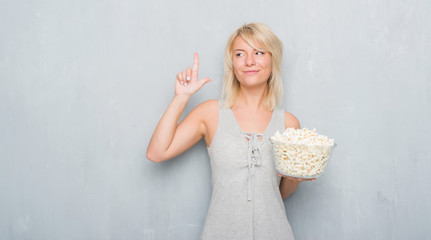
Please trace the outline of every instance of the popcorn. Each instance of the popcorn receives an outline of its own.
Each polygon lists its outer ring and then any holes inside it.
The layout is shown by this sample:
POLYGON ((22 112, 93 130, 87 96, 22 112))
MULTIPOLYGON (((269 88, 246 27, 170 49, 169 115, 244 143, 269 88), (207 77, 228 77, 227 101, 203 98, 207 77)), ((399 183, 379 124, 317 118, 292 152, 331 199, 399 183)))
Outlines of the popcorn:
POLYGON ((313 178, 318 176, 324 171, 325 167, 335 145, 334 139, 330 139, 326 136, 318 134, 315 129, 311 130, 306 128, 300 129, 287 128, 281 135, 278 131, 270 139, 273 144, 274 152, 276 158, 275 162, 277 171, 282 174, 288 176, 306 178, 313 178))

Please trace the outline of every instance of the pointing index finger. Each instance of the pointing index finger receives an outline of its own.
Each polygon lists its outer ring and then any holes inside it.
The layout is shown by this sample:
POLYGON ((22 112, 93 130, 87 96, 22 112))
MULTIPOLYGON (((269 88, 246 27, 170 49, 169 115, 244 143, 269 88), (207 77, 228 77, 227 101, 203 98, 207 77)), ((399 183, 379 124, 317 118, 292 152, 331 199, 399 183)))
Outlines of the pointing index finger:
POLYGON ((192 74, 195 79, 197 79, 199 67, 199 57, 197 52, 195 52, 194 55, 193 71, 193 73, 192 74))

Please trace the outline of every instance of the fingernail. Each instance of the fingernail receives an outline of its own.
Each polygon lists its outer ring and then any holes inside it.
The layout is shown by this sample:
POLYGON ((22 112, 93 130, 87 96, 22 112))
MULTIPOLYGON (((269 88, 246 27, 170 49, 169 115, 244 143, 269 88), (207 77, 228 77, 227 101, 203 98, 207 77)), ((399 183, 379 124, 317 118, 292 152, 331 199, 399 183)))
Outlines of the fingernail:
POLYGON ((186 83, 183 85, 187 86, 189 84, 186 83))
POLYGON ((190 76, 187 76, 187 81, 190 81, 190 76))

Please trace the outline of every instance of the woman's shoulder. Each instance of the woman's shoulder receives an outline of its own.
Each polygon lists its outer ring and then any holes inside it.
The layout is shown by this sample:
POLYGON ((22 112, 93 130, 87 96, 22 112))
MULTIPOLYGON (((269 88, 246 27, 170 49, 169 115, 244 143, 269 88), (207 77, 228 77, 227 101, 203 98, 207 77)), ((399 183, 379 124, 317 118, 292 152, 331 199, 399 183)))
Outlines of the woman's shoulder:
POLYGON ((215 99, 211 99, 204 102, 198 105, 195 109, 195 110, 199 112, 200 118, 206 129, 205 130, 205 140, 207 144, 207 146, 210 146, 210 142, 211 143, 216 131, 218 123, 219 113, 219 101, 215 99))
POLYGON ((215 99, 209 99, 211 100, 207 100, 199 104, 196 108, 202 111, 213 111, 219 108, 219 100, 215 99))
POLYGON ((286 111, 284 111, 285 115, 285 128, 293 128, 297 129, 300 128, 300 123, 298 119, 291 113, 286 111))
POLYGON ((218 108, 219 104, 219 100, 215 99, 209 99, 211 100, 207 100, 200 104, 201 105, 203 105, 207 107, 214 107, 218 108))
POLYGON ((194 110, 193 111, 204 118, 211 117, 218 113, 219 103, 220 102, 216 99, 211 99, 203 102, 196 106, 194 110))

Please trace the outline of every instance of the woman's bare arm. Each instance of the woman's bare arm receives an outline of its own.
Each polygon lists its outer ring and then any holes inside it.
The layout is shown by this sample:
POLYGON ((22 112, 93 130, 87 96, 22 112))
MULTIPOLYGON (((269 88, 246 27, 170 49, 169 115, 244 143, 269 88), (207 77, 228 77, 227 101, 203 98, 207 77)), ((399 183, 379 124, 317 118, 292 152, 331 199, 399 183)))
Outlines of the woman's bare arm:
MULTIPOLYGON (((294 178, 279 175, 282 176, 280 184, 280 192, 283 200, 284 199, 285 199, 290 195, 297 189, 298 185, 298 184, 301 180, 294 178)), ((285 112, 285 128, 293 128, 298 129, 300 128, 300 124, 297 118, 293 115, 287 112, 285 112)))
POLYGON ((282 177, 280 184, 280 192, 283 200, 287 198, 297 189, 298 185, 298 181, 286 177, 282 177))
POLYGON ((175 96, 159 122, 154 132, 147 149, 147 158, 155 162, 161 162, 175 157, 189 148, 202 138, 206 131, 204 123, 203 111, 199 107, 195 108, 179 125, 178 121, 191 96, 201 88, 206 83, 212 80, 205 78, 198 81, 199 56, 195 52, 193 68, 194 69, 188 68, 184 71, 177 74, 175 89, 175 96))

